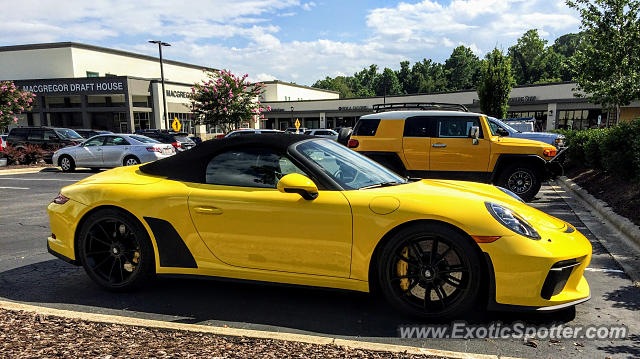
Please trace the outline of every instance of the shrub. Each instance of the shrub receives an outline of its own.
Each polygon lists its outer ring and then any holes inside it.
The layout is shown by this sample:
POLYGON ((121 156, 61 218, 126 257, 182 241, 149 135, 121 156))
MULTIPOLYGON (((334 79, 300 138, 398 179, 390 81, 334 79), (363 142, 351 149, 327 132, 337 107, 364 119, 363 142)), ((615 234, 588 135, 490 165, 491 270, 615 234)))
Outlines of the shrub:
POLYGON ((28 145, 23 147, 17 148, 10 146, 5 147, 2 155, 7 158, 8 165, 15 164, 33 164, 43 159, 44 151, 40 147, 33 145, 28 145))
POLYGON ((574 166, 598 169, 602 169, 613 175, 629 178, 640 178, 640 118, 627 123, 623 123, 615 127, 604 129, 574 130, 562 131, 566 138, 566 142, 569 147, 567 151, 567 161, 574 166))

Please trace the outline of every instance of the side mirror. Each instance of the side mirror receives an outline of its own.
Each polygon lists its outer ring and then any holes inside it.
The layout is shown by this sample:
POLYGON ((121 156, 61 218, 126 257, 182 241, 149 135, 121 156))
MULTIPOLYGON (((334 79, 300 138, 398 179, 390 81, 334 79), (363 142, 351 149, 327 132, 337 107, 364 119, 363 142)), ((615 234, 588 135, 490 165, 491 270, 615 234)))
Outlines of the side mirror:
POLYGON ((472 139, 473 145, 477 145, 479 144, 479 140, 480 130, 478 126, 472 126, 470 130, 470 136, 472 139))
POLYGON ((277 185, 278 190, 283 193, 297 193, 307 200, 312 200, 318 197, 318 189, 314 182, 306 176, 296 173, 292 173, 286 175, 281 178, 277 185))
POLYGON ((497 134, 501 136, 508 136, 509 134, 509 132, 503 128, 502 127, 498 127, 496 131, 497 134))

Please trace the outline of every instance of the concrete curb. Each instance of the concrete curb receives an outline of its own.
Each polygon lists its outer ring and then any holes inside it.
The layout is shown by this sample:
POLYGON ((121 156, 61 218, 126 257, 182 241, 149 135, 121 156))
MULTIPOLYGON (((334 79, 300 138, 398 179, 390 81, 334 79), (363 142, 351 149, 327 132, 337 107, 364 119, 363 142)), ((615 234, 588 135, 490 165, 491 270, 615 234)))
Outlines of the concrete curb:
POLYGON ((614 212, 607 203, 596 198, 578 185, 573 181, 565 176, 560 176, 556 182, 562 187, 571 192, 574 193, 605 219, 609 221, 614 227, 627 236, 637 244, 640 245, 640 228, 628 219, 614 212))
POLYGON ((333 345, 357 349, 434 356, 443 358, 464 359, 516 359, 502 356, 458 352, 421 348, 417 347, 358 341, 311 335, 264 331, 181 323, 170 322, 112 315, 80 312, 43 307, 7 301, 0 300, 0 308, 7 310, 31 312, 38 314, 103 323, 154 328, 197 332, 225 336, 241 336, 262 339, 285 340, 320 345, 333 345))
POLYGON ((21 174, 35 173, 42 172, 49 172, 49 171, 53 172, 54 167, 36 167, 32 168, 26 168, 12 169, 4 170, 0 169, 0 176, 4 175, 21 174))

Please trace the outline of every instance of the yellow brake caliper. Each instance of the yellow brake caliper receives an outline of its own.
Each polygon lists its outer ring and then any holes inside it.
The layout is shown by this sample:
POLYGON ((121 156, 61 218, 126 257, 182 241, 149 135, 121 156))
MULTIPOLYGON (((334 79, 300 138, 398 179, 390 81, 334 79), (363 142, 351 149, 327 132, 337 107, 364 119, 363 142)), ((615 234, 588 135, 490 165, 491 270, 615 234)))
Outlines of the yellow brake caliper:
MULTIPOLYGON (((401 260, 397 262, 397 272, 398 276, 406 276, 408 272, 408 264, 405 260, 401 260)), ((400 286, 403 291, 409 290, 408 289, 410 284, 409 279, 405 278, 404 278, 400 280, 400 286)), ((403 257, 408 258, 409 258, 409 252, 408 247, 404 247, 401 252, 403 257)))

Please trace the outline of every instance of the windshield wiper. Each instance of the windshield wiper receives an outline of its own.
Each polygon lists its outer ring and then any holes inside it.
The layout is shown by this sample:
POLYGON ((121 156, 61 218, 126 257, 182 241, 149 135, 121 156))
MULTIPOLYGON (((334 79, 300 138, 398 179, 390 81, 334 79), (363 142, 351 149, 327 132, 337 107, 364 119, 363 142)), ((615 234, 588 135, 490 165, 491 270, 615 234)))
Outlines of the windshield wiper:
POLYGON ((397 185, 404 184, 403 182, 391 181, 387 182, 385 182, 369 185, 358 188, 361 189, 367 189, 376 188, 393 186, 397 185))

